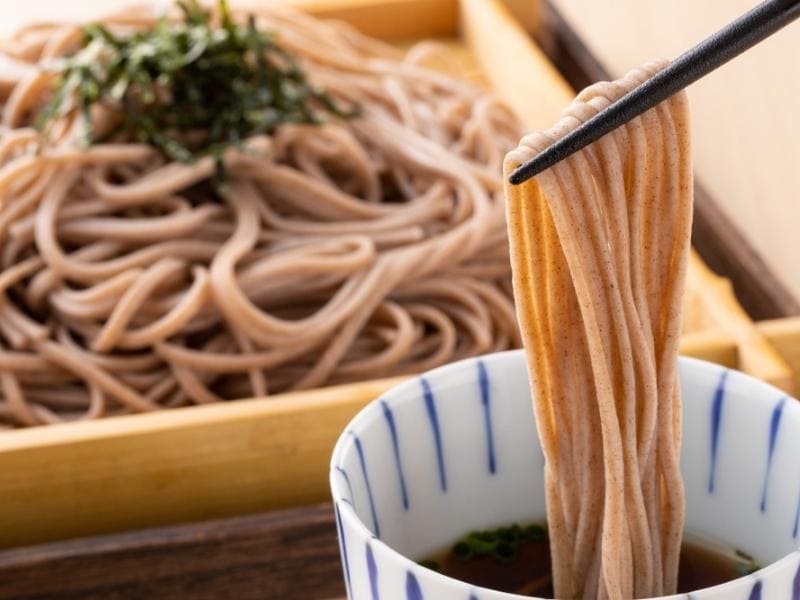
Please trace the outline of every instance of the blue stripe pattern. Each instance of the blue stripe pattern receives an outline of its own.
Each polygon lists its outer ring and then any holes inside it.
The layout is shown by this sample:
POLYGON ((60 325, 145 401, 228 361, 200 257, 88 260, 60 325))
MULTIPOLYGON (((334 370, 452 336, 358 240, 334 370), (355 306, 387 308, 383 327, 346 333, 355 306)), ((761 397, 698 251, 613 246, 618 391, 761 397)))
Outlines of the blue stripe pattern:
POLYGON ((419 584, 416 578, 412 572, 408 571, 406 579, 406 596, 407 600, 423 600, 423 595, 419 584))
POLYGON ((409 502, 404 474, 400 455, 398 438, 396 426, 393 414, 388 404, 385 400, 381 400, 381 404, 386 421, 390 432, 396 466, 401 492, 403 506, 406 511, 409 509, 409 502))
POLYGON ((442 491, 447 491, 447 483, 441 435, 435 401, 430 385, 426 379, 420 378, 423 389, 423 394, 427 412, 432 429, 436 450, 440 484, 442 491))
MULTIPOLYGON (((399 499, 405 511, 410 511, 410 491, 419 492, 412 481, 406 480, 405 473, 411 465, 409 461, 414 453, 408 454, 413 448, 408 445, 416 441, 415 434, 428 435, 426 431, 418 432, 412 429, 399 429, 398 425, 406 425, 406 420, 397 421, 397 416, 405 417, 405 412, 396 412, 398 408, 385 399, 379 401, 386 426, 386 430, 381 430, 377 440, 370 437, 361 440, 358 434, 351 430, 347 432, 352 438, 356 450, 365 487, 361 489, 357 472, 359 467, 347 461, 348 470, 340 466, 334 466, 346 484, 346 497, 338 498, 334 505, 336 524, 348 598, 355 592, 352 587, 350 561, 352 557, 357 580, 358 572, 359 559, 365 560, 370 592, 369 596, 370 600, 380 600, 379 575, 383 575, 384 591, 390 594, 402 595, 403 588, 401 581, 397 581, 397 586, 401 589, 392 591, 387 586, 391 587, 387 578, 389 572, 385 570, 389 565, 377 564, 373 546, 377 542, 367 541, 364 547, 365 554, 360 557, 358 553, 363 542, 355 537, 353 530, 347 530, 350 535, 346 536, 341 512, 343 504, 353 506, 356 500, 353 487, 359 487, 359 504, 363 506, 365 500, 363 496, 365 488, 373 525, 374 539, 380 538, 381 532, 376 500, 383 501, 383 495, 377 487, 378 496, 373 496, 372 483, 377 484, 379 480, 373 478, 379 474, 376 468, 389 469, 388 480, 391 493, 389 497, 393 507, 398 510, 399 499), (388 449, 385 439, 380 439, 388 432, 394 459, 396 475, 400 494, 394 495, 397 488, 390 484, 395 476, 391 472, 391 466, 376 463, 377 454, 370 454, 373 482, 369 476, 366 455, 375 449, 370 445, 374 441, 380 443, 380 457, 387 457, 385 453, 388 449), (401 443, 405 456, 405 471, 401 443), (353 557, 349 556, 349 550, 353 550, 353 557), (356 471, 351 477, 348 471, 356 471), (401 434, 408 436, 401 440, 401 434), (384 572, 379 573, 383 566, 384 572)), ((498 446, 502 457, 502 438, 495 439, 493 421, 503 414, 495 411, 498 389, 492 389, 492 376, 498 376, 495 372, 489 373, 492 364, 478 358, 473 365, 467 367, 476 369, 470 383, 473 387, 465 388, 466 395, 471 399, 466 406, 468 411, 481 411, 481 415, 472 412, 472 418, 479 420, 483 417, 483 433, 479 422, 472 421, 474 425, 472 443, 477 442, 477 454, 474 466, 478 473, 494 475, 498 472, 498 446), (477 390, 479 395, 480 405, 474 395, 477 390), (484 439, 486 445, 481 444, 484 439)), ((706 446, 710 454, 710 467, 708 472, 707 489, 709 494, 716 494, 717 473, 720 473, 723 493, 728 491, 726 471, 727 457, 725 444, 733 442, 726 435, 725 440, 721 440, 723 426, 730 427, 730 418, 737 415, 736 407, 739 399, 736 395, 727 398, 729 370, 723 370, 710 376, 718 380, 715 387, 711 378, 706 385, 705 397, 708 402, 708 392, 712 393, 710 405, 702 403, 700 410, 711 420, 702 424, 702 430, 710 434, 710 446, 706 446), (718 471, 719 461, 723 462, 723 471, 718 471)), ((755 427, 768 427, 768 442, 765 469, 763 473, 758 473, 757 477, 763 477, 758 506, 762 514, 767 514, 768 507, 772 506, 771 513, 777 509, 775 495, 777 489, 770 491, 777 484, 771 484, 771 475, 773 470, 777 469, 776 478, 782 475, 781 470, 783 466, 782 455, 777 455, 777 441, 781 435, 781 452, 785 453, 784 443, 789 443, 786 437, 790 432, 784 430, 791 426, 794 415, 786 408, 790 401, 789 397, 776 394, 771 398, 771 413, 768 421, 766 412, 760 413, 755 427), (783 420, 783 414, 789 412, 787 418, 783 420), (767 503, 772 497, 772 505, 767 503), (783 424, 788 418, 789 424, 783 424)), ((438 408, 444 408, 450 405, 442 404, 446 399, 442 387, 433 392, 431 380, 423 376, 419 378, 426 414, 430 424, 434 448, 426 444, 425 461, 428 477, 438 477, 442 493, 448 492, 448 477, 445 450, 448 450, 448 459, 455 460, 450 447, 445 448, 445 441, 451 442, 450 436, 444 437, 442 429, 442 425, 449 426, 448 412, 442 413, 444 421, 439 419, 438 408), (431 450, 435 451, 436 464, 433 463, 434 457, 431 450)), ((405 571, 405 600, 425 600, 420 582, 429 580, 422 570, 419 578, 410 570, 403 569, 398 575, 402 576, 405 571)), ((747 595, 747 600, 761 600, 765 596, 764 580, 757 576, 747 577, 739 596, 747 595)), ((796 565, 791 585, 783 592, 790 591, 786 597, 792 600, 800 600, 800 563, 796 565)), ((792 535, 796 541, 800 535, 800 489, 798 495, 792 535)), ((477 589, 463 586, 460 597, 470 600, 479 600, 477 589)), ((387 524, 388 513, 381 509, 384 527, 391 529, 387 524)), ((454 472, 450 472, 451 482, 458 488, 458 477, 453 481, 454 472)), ((680 597, 686 600, 691 600, 698 595, 687 594, 680 597)), ((730 384, 733 390, 737 385, 736 374, 730 384)), ((788 527, 788 514, 783 520, 783 527, 788 527)), ((422 407, 415 403, 414 410, 421 416, 418 412, 422 407)), ((750 497, 754 504, 750 505, 750 510, 755 509, 755 498, 750 497)), ((417 396, 411 400, 417 404, 421 399, 417 396)), ((541 446, 537 446, 539 453, 544 461, 541 446)), ((701 483, 705 479, 706 473, 701 472, 701 483)), ((373 413, 376 421, 381 420, 377 413, 373 413)), ((789 572, 785 572, 784 579, 787 583, 789 572)), ((756 461, 763 465, 763 456, 756 461)), ((432 593, 431 589, 426 589, 428 596, 432 593)), ((771 593, 768 585, 766 597, 771 593)), ((415 497, 415 501, 419 504, 419 498, 415 497)), ((503 463, 504 469, 509 466, 503 463)), ((367 595, 363 589, 362 594, 367 595)))
POLYGON ((767 463, 766 470, 763 483, 760 509, 762 513, 766 513, 767 501, 767 495, 768 483, 771 471, 773 457, 783 409, 786 401, 786 397, 782 397, 778 402, 773 410, 770 422, 769 439, 767 463))
POLYGON ((800 496, 799 496, 796 510, 795 519, 793 530, 793 539, 796 539, 798 536, 798 530, 800 527, 800 496))
POLYGON ((346 578, 346 582, 348 597, 350 594, 351 586, 351 579, 345 535, 339 510, 338 505, 335 505, 335 512, 340 543, 341 547, 340 548, 343 560, 346 578))
POLYGON ((491 416, 490 397, 490 384, 487 370, 483 360, 477 360, 478 372, 478 377, 484 414, 487 444, 488 462, 488 469, 491 474, 496 474, 496 460, 491 416))
POLYGON ((374 532, 376 537, 380 538, 380 528, 375 507, 373 495, 367 471, 366 462, 361 442, 359 438, 353 431, 349 432, 353 439, 356 447, 368 496, 371 514, 374 526, 374 532))
POLYGON ((371 596, 372 600, 379 600, 378 579, 378 575, 377 566, 371 546, 370 546, 369 541, 366 545, 366 560, 370 584, 371 596))
POLYGON ((349 503, 355 507, 355 499, 354 495, 353 490, 349 476, 346 470, 336 465, 335 470, 340 473, 345 481, 348 489, 349 497, 349 503))
POLYGON ((711 420, 711 458, 708 488, 709 493, 713 494, 715 489, 715 482, 717 459, 718 446, 722 411, 725 393, 725 383, 728 375, 728 371, 724 370, 714 394, 712 405, 711 420))

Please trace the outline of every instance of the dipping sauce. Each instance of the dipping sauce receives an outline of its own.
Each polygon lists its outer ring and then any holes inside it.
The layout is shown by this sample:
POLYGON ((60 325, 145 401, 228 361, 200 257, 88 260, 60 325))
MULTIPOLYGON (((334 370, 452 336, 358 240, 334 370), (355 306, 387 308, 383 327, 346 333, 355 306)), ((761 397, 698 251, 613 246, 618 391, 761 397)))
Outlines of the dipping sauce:
MULTIPOLYGON (((513 525, 490 531, 480 531, 469 533, 447 550, 419 563, 454 578, 474 585, 510 593, 547 598, 553 598, 549 542, 546 529, 538 523, 526 526, 513 525)), ((743 552, 734 550, 724 551, 722 544, 715 548, 690 541, 683 544, 680 558, 678 592, 685 593, 723 583, 752 572, 760 568, 753 558, 743 552)))

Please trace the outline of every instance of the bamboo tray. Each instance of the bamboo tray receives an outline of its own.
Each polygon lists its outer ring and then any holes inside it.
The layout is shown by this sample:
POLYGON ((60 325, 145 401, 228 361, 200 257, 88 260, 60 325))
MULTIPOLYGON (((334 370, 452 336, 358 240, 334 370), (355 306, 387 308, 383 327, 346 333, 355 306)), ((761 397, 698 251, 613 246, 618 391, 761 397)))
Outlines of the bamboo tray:
MULTIPOLYGON (((257 512, 319 502, 328 498, 327 467, 333 442, 354 413, 399 380, 379 380, 266 398, 11 432, 0 434, 0 548, 90 535, 257 512)), ((436 37, 446 41, 473 79, 496 90, 533 129, 549 126, 573 95, 572 88, 499 0, 290 0, 316 15, 346 20, 369 34, 400 42, 409 38, 436 37)), ((791 390, 800 371, 800 319, 775 320, 754 324, 737 302, 728 281, 715 276, 697 255, 693 256, 682 352, 736 367, 791 390)), ((748 260, 736 260, 728 268, 753 313, 784 315, 791 303, 771 303, 782 292, 777 288, 764 287, 764 276, 748 276, 748 260)), ((714 205, 705 195, 696 217, 701 230, 715 235, 695 237, 695 247, 703 257, 725 257, 730 234, 718 232, 714 205)), ((581 72, 575 56, 565 54, 570 45, 555 45, 558 66, 566 72, 581 72)), ((555 24, 556 39, 569 41, 555 24)))

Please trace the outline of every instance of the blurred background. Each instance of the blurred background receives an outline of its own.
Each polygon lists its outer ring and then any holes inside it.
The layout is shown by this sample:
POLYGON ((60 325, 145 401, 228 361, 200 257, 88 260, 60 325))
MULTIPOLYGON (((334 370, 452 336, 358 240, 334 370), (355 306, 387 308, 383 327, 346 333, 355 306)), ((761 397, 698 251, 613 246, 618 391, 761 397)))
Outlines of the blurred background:
MULTIPOLYGON (((800 92, 800 34, 791 30, 770 39, 690 88, 696 170, 724 210, 742 230, 769 265, 796 297, 800 296, 800 207, 798 201, 800 186, 800 120, 797 115, 797 98, 800 92)), ((654 57, 673 57, 757 3, 752 0, 672 0, 668 2, 649 0, 553 0, 576 31, 614 74, 619 75, 636 64, 654 57)))

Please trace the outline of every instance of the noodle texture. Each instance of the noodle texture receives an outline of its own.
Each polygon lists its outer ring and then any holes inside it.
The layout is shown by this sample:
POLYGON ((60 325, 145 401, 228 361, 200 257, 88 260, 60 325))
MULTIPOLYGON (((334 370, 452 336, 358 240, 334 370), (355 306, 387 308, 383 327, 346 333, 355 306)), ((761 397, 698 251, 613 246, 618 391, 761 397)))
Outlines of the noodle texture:
MULTIPOLYGON (((172 162, 153 147, 127 138, 85 146, 78 143, 82 114, 77 110, 61 116, 45 136, 34 126, 35 116, 52 94, 51 75, 40 66, 74 51, 82 36, 74 25, 45 24, 26 28, 5 43, 1 52, 10 78, 0 88, 0 427, 16 427, 239 398, 421 371, 461 358, 520 345, 512 301, 501 174, 503 158, 523 133, 517 119, 495 98, 425 65, 441 60, 441 50, 427 43, 404 54, 347 28, 275 6, 258 12, 256 20, 302 67, 310 80, 337 101, 360 108, 355 118, 332 118, 321 125, 286 124, 225 151, 225 188, 214 187, 215 163, 210 155, 188 163, 172 162)), ((103 21, 119 35, 155 26, 154 17, 131 12, 103 21)), ((100 109, 91 111, 92 129, 101 133, 113 127, 115 115, 100 109)))
MULTIPOLYGON (((689 254, 692 211, 692 185, 686 96, 680 93, 523 185, 506 187, 514 294, 534 393, 534 408, 546 462, 545 479, 555 592, 558 598, 607 598, 618 600, 675 594, 684 512, 683 485, 679 468, 681 420, 677 360, 683 290, 689 254)), ((595 84, 581 93, 549 132, 529 134, 504 162, 507 174, 664 66, 652 62, 616 82, 595 84)))

